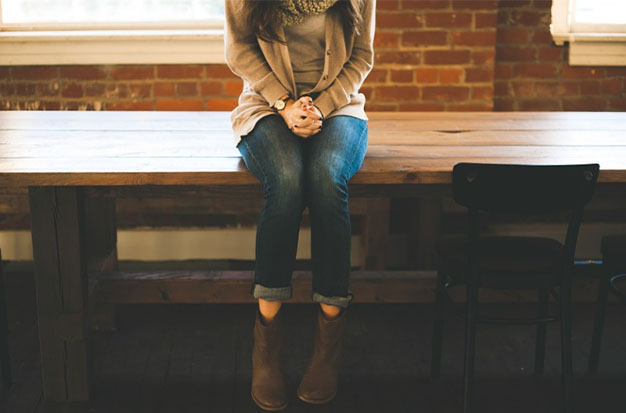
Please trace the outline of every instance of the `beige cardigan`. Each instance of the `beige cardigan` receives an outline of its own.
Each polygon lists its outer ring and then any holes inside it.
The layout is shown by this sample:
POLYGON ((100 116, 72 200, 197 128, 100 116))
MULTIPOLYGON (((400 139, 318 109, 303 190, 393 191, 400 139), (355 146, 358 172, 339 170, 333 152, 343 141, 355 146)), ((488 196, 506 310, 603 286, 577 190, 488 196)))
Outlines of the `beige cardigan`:
MULTIPOLYGON (((243 0, 225 0, 225 56, 226 62, 231 71, 243 79, 243 89, 236 108, 231 112, 231 121, 236 144, 253 129, 257 121, 263 117, 277 112, 270 106, 275 100, 288 93, 295 97, 296 88, 287 46, 277 42, 266 42, 256 37, 241 17, 239 10, 243 0)), ((375 25, 375 0, 359 0, 363 22, 359 36, 346 37, 339 16, 329 9, 325 23, 326 52, 323 73, 318 83, 309 93, 320 92, 314 102, 326 118, 338 115, 348 115, 367 120, 364 108, 365 96, 358 91, 366 77, 372 69, 374 57, 373 44, 375 25)), ((278 35, 284 38, 284 30, 279 26, 278 35)))

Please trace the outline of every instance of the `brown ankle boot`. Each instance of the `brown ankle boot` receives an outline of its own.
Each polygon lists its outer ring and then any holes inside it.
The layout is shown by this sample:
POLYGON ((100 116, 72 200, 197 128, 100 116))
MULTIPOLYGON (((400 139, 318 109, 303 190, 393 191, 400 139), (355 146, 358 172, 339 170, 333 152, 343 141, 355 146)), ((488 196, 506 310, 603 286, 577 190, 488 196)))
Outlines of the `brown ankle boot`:
POLYGON ((332 320, 328 320, 320 309, 317 318, 312 355, 297 391, 297 395, 302 401, 313 404, 323 404, 331 400, 336 394, 339 367, 346 321, 346 309, 342 309, 340 315, 332 320))
POLYGON ((285 409, 288 403, 284 378, 282 373, 280 356, 283 338, 283 332, 282 307, 275 318, 267 325, 262 321, 260 312, 257 308, 254 330, 254 342, 252 356, 252 377, 251 396, 255 403, 263 409, 273 411, 285 409))

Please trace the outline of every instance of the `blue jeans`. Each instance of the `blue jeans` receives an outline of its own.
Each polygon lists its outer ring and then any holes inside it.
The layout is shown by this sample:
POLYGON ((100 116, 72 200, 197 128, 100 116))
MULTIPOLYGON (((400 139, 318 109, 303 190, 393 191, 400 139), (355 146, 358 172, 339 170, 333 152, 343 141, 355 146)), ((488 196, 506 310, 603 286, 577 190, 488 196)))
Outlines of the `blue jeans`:
POLYGON ((264 194, 264 201, 257 228, 256 247, 255 278, 250 291, 252 297, 272 301, 281 301, 292 297, 291 279, 296 256, 299 229, 303 210, 308 205, 311 225, 312 291, 312 301, 346 308, 354 296, 349 290, 351 227, 348 205, 348 181, 360 168, 366 152, 368 136, 367 121, 349 116, 335 116, 324 120, 322 131, 306 139, 293 134, 279 115, 268 115, 257 122, 253 130, 243 137, 237 146, 248 168, 262 183, 264 194))

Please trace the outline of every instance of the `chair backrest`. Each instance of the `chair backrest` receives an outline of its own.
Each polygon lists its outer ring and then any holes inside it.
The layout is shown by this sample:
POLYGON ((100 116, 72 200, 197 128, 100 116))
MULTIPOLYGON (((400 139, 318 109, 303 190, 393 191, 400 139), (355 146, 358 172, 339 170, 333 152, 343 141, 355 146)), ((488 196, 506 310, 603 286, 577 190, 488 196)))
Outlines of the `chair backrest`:
POLYGON ((592 197, 599 172, 599 164, 567 165, 552 165, 548 166, 528 165, 462 163, 457 163, 453 170, 453 193, 455 201, 459 204, 477 211, 524 213, 545 213, 581 209, 592 197))

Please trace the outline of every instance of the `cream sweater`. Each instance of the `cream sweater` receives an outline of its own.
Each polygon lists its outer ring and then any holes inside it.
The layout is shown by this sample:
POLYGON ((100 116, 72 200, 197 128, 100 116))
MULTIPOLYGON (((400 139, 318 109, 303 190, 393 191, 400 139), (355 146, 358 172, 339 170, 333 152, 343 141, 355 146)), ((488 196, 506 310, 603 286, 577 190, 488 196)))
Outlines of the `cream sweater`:
MULTIPOLYGON (((243 79, 243 90, 239 98, 238 105, 230 114, 236 144, 253 129, 257 121, 263 117, 276 113, 271 104, 281 96, 289 93, 297 98, 297 90, 287 45, 276 42, 266 42, 257 38, 252 31, 240 17, 239 8, 244 0, 225 0, 225 57, 228 67, 237 75, 243 79)), ((326 118, 339 115, 347 115, 368 120, 364 110, 365 96, 358 90, 373 67, 374 57, 373 45, 375 22, 375 0, 357 0, 361 11, 363 22, 360 36, 346 36, 339 16, 332 9, 328 11, 324 29, 326 49, 323 72, 319 82, 310 92, 319 93, 314 102, 326 118)), ((278 35, 284 38, 284 30, 281 26, 278 30, 278 35)))

